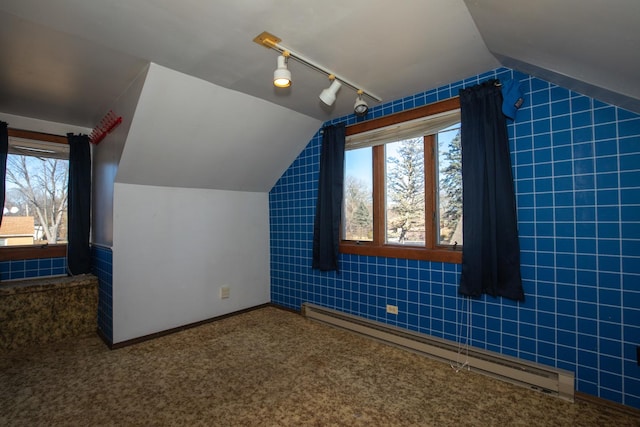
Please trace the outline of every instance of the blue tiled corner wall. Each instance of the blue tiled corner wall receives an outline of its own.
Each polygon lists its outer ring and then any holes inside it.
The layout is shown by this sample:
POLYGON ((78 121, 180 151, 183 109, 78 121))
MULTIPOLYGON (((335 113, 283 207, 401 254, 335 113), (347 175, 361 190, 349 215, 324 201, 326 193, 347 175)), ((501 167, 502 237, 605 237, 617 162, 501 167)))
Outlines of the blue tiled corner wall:
MULTIPOLYGON (((468 79, 374 107, 366 120, 456 96, 459 89, 493 78, 519 80, 526 94, 524 106, 517 112, 517 120, 508 124, 518 209, 523 283, 527 299, 522 303, 491 297, 469 300, 457 295, 460 265, 344 254, 340 256, 341 273, 311 270, 312 240, 321 136, 318 132, 270 192, 271 260, 271 302, 297 310, 305 301, 431 335, 458 341, 470 303, 471 345, 575 372, 576 390, 640 409, 640 368, 636 361, 636 348, 640 343, 640 119, 638 115, 513 70, 501 68, 468 79), (385 313, 386 303, 399 306, 398 316, 385 313)), ((332 121, 350 124, 362 120, 351 115, 332 121)))
POLYGON ((98 322, 98 328, 101 332, 103 336, 109 343, 113 343, 113 325, 112 312, 113 314, 112 297, 112 276, 113 272, 112 263, 112 249, 96 245, 93 245, 91 249, 92 267, 92 273, 98 278, 99 284, 98 322))

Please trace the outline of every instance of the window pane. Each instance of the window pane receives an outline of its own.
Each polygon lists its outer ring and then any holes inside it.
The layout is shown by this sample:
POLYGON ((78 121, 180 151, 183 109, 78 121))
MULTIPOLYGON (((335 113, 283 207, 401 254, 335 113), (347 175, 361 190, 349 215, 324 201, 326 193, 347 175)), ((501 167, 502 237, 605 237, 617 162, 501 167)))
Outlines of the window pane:
POLYGON ((406 140, 385 144, 386 222, 386 244, 392 244, 418 246, 425 246, 425 204, 424 145, 423 138, 415 138, 406 140))
POLYGON ((67 243, 67 204, 68 160, 24 155, 9 154, 7 158, 6 185, 6 197, 2 224, 0 228, 0 239, 4 239, 7 246, 63 243, 67 243))
POLYGON ((462 245, 462 186, 461 153, 460 122, 442 131, 437 134, 438 166, 438 174, 437 179, 438 187, 437 226, 439 230, 436 244, 441 245, 462 245))
POLYGON ((343 227, 342 234, 344 240, 363 241, 373 241, 373 208, 372 147, 345 151, 345 172, 343 204, 343 227))

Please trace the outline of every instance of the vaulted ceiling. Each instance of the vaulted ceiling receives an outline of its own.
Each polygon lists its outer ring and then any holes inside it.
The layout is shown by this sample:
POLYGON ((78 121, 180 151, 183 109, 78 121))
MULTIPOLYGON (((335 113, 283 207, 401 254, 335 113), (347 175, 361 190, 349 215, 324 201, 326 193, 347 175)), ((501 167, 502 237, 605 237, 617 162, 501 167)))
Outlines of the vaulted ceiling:
POLYGON ((355 94, 343 87, 333 108, 322 107, 317 95, 329 84, 325 76, 291 60, 294 83, 290 89, 278 90, 270 83, 278 54, 251 41, 264 30, 279 36, 286 46, 389 101, 505 65, 633 110, 640 111, 640 55, 636 54, 640 39, 640 0, 405 0, 392 3, 380 0, 264 0, 205 1, 201 0, 107 0, 97 1, 75 0, 4 0, 0 5, 0 112, 92 128, 149 62, 240 92, 260 98, 321 121, 352 112, 355 94))

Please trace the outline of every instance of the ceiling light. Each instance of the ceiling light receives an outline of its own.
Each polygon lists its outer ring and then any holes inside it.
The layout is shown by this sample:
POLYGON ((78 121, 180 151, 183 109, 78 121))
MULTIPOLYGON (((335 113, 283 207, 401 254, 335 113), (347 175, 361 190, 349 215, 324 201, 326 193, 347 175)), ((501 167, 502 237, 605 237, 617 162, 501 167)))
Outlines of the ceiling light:
POLYGON ((367 103, 366 102, 362 97, 363 92, 362 90, 358 90, 358 96, 354 105, 354 112, 356 116, 361 117, 365 116, 367 113, 369 108, 367 103))
POLYGON ((337 93, 342 85, 335 77, 332 73, 329 77, 330 80, 333 80, 329 88, 324 89, 319 96, 322 102, 328 106, 331 106, 335 102, 337 93))
POLYGON ((291 73, 287 66, 287 62, 288 52, 284 51, 283 55, 278 56, 277 61, 277 67, 274 72, 273 83, 277 87, 285 88, 291 86, 291 73))

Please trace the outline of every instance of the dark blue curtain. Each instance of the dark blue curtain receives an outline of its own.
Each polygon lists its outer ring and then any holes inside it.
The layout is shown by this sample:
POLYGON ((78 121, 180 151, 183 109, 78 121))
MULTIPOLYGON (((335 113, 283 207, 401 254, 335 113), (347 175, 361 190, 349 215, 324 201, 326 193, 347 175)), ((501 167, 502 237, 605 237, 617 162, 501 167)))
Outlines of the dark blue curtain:
POLYGON ((90 224, 91 178, 91 164, 89 138, 87 135, 74 135, 70 133, 67 136, 70 148, 69 161, 68 206, 68 248, 67 259, 69 274, 73 275, 89 273, 91 269, 90 248, 89 242, 90 224))
POLYGON ((495 79, 460 91, 462 152, 463 198, 463 255, 462 272, 459 292, 464 295, 475 297, 486 294, 522 301, 524 297, 520 271, 520 257, 515 198, 506 121, 502 111, 502 92, 495 79))
POLYGON ((324 271, 339 270, 338 262, 339 252, 340 229, 343 189, 345 134, 345 123, 324 127, 321 151, 318 194, 314 225, 313 252, 312 268, 324 271))
POLYGON ((2 179, 1 178, 0 195, 0 224, 2 223, 2 219, 4 207, 5 199, 5 192, 6 188, 5 183, 6 171, 6 167, 8 151, 8 132, 7 123, 0 121, 0 172, 2 179))

